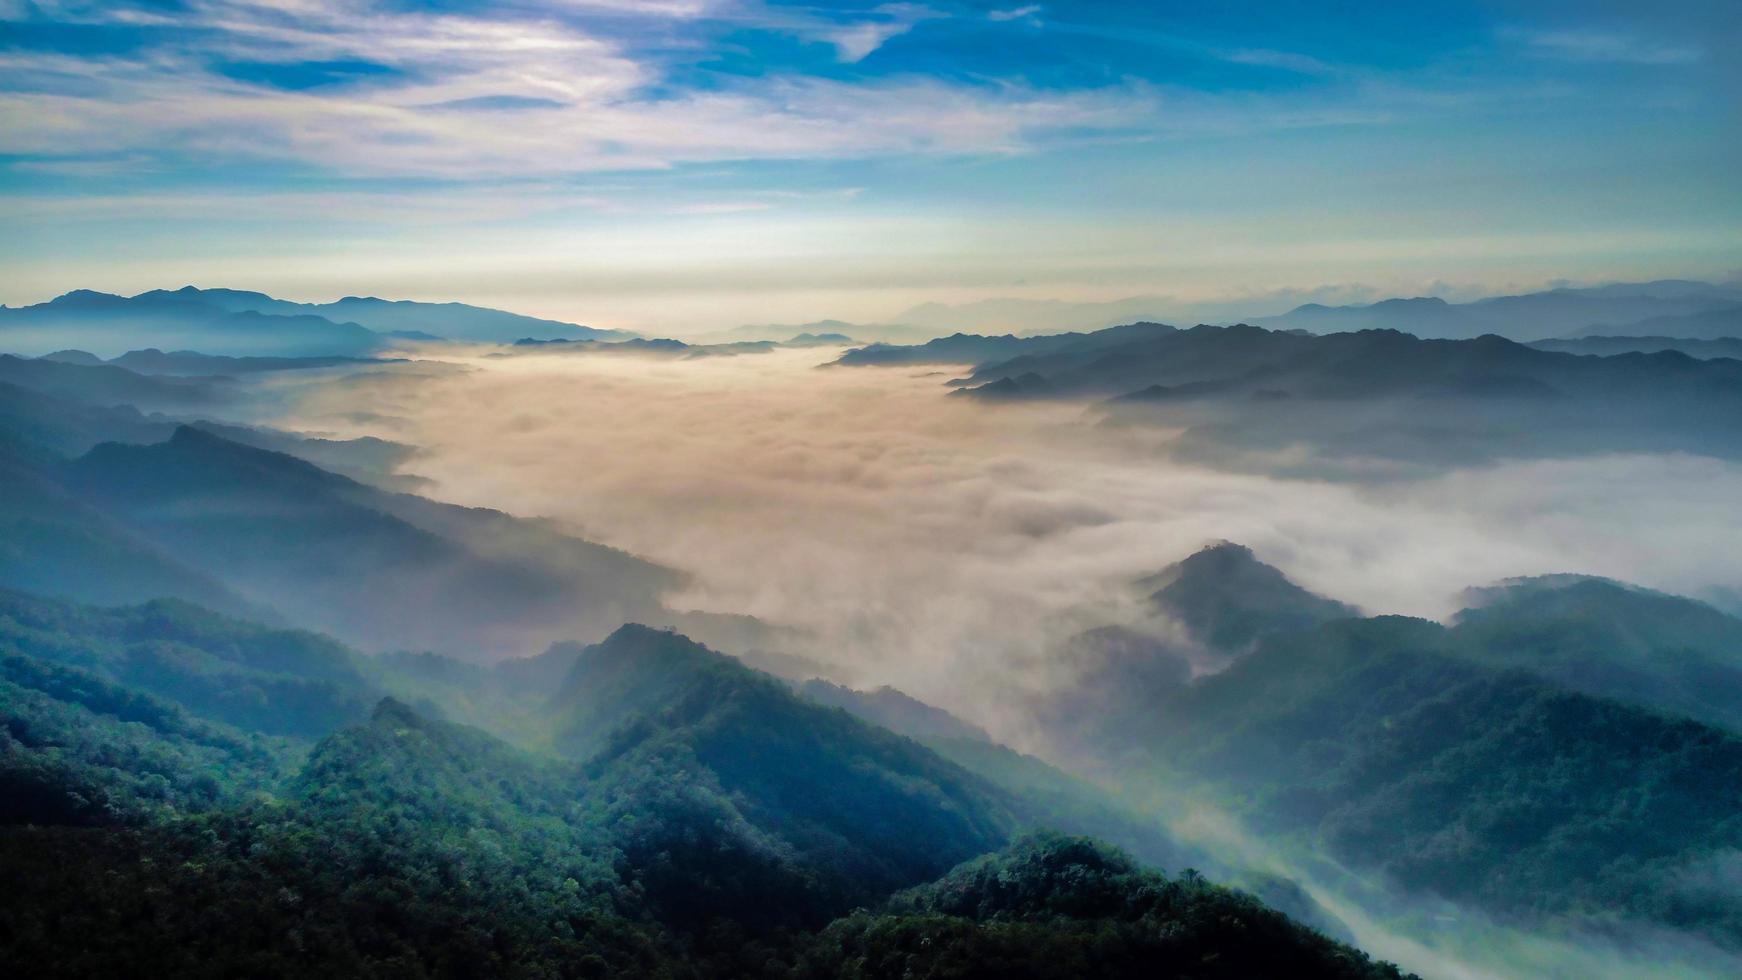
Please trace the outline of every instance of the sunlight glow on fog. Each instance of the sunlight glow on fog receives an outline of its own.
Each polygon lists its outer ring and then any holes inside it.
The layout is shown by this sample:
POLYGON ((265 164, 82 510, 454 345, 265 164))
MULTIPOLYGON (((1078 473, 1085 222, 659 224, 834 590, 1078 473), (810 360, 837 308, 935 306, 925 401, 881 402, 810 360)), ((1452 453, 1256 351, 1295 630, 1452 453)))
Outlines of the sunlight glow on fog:
POLYGON ((589 537, 696 574, 695 586, 672 600, 679 607, 748 614, 817 634, 816 659, 851 664, 865 677, 966 709, 967 692, 1040 654, 1048 639, 1138 613, 1127 583, 1220 538, 1241 542, 1306 586, 1374 612, 1443 617, 1457 610, 1459 590, 1507 576, 1579 570, 1693 595, 1742 582, 1742 528, 1733 521, 1742 467, 1695 457, 1619 457, 1511 463, 1417 482, 1359 486, 1220 472, 1174 463, 1163 454, 1168 433, 1104 429, 1080 406, 1041 403, 995 407, 946 396, 949 370, 819 368, 836 352, 810 350, 684 360, 576 352, 454 358, 465 370, 400 370, 311 389, 282 424, 347 436, 378 435, 423 447, 408 470, 434 481, 429 493, 450 501, 572 521, 589 537))

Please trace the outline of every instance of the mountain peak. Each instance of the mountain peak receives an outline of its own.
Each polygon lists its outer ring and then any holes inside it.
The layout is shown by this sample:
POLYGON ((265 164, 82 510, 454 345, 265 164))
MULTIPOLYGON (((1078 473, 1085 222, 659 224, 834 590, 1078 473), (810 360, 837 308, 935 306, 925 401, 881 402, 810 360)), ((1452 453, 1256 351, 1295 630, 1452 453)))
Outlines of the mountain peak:
POLYGON ((1313 626, 1326 621, 1358 615, 1353 607, 1312 593, 1289 580, 1280 570, 1259 560, 1249 547, 1223 540, 1206 547, 1156 575, 1143 580, 1138 585, 1151 592, 1150 603, 1181 623, 1199 643, 1225 654, 1241 654, 1266 634, 1313 626))
POLYGON ((381 699, 371 713, 371 723, 377 726, 389 726, 397 728, 422 728, 425 720, 408 705, 388 695, 381 699))

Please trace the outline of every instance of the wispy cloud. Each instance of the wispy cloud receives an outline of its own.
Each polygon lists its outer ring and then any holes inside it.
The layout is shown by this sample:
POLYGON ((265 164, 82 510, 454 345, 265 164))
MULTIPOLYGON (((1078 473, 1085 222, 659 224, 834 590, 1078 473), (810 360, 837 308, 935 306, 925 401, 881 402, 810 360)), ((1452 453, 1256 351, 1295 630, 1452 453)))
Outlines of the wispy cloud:
POLYGON ((1593 30, 1535 30, 1511 29, 1502 33, 1509 39, 1521 44, 1535 56, 1565 61, 1580 62, 1651 65, 1673 65, 1694 63, 1703 59, 1703 52, 1697 47, 1647 39, 1631 35, 1593 30))
MULTIPOLYGON (((120 54, 13 51, 0 57, 0 76, 57 80, 0 91, 0 124, 7 153, 44 157, 161 154, 217 160, 280 159, 342 174, 472 176, 660 168, 694 161, 813 158, 908 153, 1006 153, 1020 150, 1045 130, 1128 126, 1153 109, 1142 94, 1126 87, 1069 93, 1041 92, 1018 85, 964 84, 920 76, 855 81, 794 74, 734 79, 712 88, 657 92, 661 67, 612 35, 554 18, 504 19, 394 11, 364 4, 305 2, 290 4, 195 4, 174 44, 120 54), (353 65, 336 85, 289 85, 283 79, 298 66, 353 65), (280 66, 280 72, 214 70, 235 63, 280 66)), ((827 37, 846 62, 861 59, 890 37, 936 15, 930 8, 899 3, 876 9, 874 19, 841 27, 827 37)))
POLYGON ((988 12, 986 16, 988 20, 999 23, 1017 21, 1039 22, 1039 14, 1045 9, 1039 4, 1031 4, 1007 9, 996 9, 988 12))
POLYGON ((875 18, 846 24, 824 30, 823 37, 836 47, 840 61, 851 63, 863 60, 891 39, 911 31, 915 26, 927 20, 943 18, 946 14, 922 5, 909 3, 895 3, 881 6, 874 11, 875 18))

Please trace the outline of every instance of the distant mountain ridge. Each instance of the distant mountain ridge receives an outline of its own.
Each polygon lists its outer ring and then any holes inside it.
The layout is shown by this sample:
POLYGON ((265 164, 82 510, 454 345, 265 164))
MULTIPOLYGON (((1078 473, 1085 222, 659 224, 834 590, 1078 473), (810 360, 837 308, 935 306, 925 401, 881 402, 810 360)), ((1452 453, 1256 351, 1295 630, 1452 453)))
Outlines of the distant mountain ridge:
POLYGON ((1672 348, 1589 357, 1523 344, 1492 334, 1464 340, 1426 339, 1388 328, 1321 334, 1248 325, 1176 327, 1142 322, 1091 333, 1031 337, 958 335, 911 347, 870 346, 843 354, 837 365, 971 365, 970 372, 948 382, 956 397, 985 401, 1068 400, 1098 402, 1109 422, 1179 430, 1168 451, 1197 463, 1266 470, 1281 461, 1288 472, 1317 478, 1374 475, 1367 462, 1377 461, 1399 477, 1502 457, 1573 457, 1605 452, 1687 452, 1731 458, 1742 454, 1742 430, 1713 422, 1742 410, 1742 359, 1690 356, 1672 348))
POLYGON ((1661 280, 1652 282, 1583 288, 1564 288, 1457 303, 1434 297, 1395 298, 1364 305, 1336 306, 1305 304, 1280 315, 1251 318, 1252 325, 1325 333, 1390 328, 1426 338, 1465 339, 1493 333, 1524 342, 1558 337, 1625 334, 1705 339, 1742 335, 1742 287, 1681 280, 1661 280))
POLYGON ((0 307, 0 348, 26 354, 45 354, 71 347, 113 356, 145 346, 194 351, 208 355, 239 357, 322 357, 370 355, 398 340, 447 340, 505 343, 521 337, 624 340, 634 335, 462 304, 386 300, 373 297, 348 297, 326 304, 297 303, 250 291, 189 286, 174 290, 152 290, 129 297, 80 289, 39 304, 16 308, 0 307))

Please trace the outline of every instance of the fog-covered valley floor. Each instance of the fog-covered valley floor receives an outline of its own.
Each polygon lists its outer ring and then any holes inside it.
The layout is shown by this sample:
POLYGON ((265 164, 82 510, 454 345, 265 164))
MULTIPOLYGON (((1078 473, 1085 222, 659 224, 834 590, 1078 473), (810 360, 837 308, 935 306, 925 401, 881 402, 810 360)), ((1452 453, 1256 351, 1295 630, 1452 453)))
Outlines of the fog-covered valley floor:
POLYGON ((1218 539, 1244 544, 1299 583, 1364 611, 1442 619, 1466 605, 1462 591, 1510 577, 1567 572, 1598 575, 1723 603, 1742 589, 1742 525, 1733 518, 1742 492, 1742 466, 1706 457, 1638 454, 1501 462, 1414 480, 1318 481, 1219 471, 1169 458, 1170 429, 1105 425, 1085 403, 1041 401, 996 406, 948 396, 949 368, 837 368, 834 350, 798 349, 743 356, 678 359, 574 353, 454 356, 294 389, 273 425, 336 437, 378 436, 418 447, 400 471, 428 480, 421 492, 447 501, 569 521, 591 538, 695 575, 691 585, 670 598, 680 607, 751 616, 812 634, 815 658, 847 669, 860 682, 889 683, 977 716, 994 709, 971 694, 983 674, 1019 668, 1063 637, 1093 625, 1137 617, 1133 582, 1218 539))
MULTIPOLYGON (((1104 425, 1101 411, 1082 402, 1036 401, 996 405, 948 395, 953 368, 841 368, 830 348, 699 358, 443 350, 410 365, 276 391, 273 425, 333 437, 377 436, 417 447, 401 468, 430 497, 563 521, 589 537, 692 575, 667 601, 675 608, 748 616, 789 632, 787 649, 862 690, 886 684, 956 713, 1013 746, 1071 763, 1033 715, 1035 699, 1069 680, 1057 652, 1083 631, 1115 623, 1164 638, 1184 633, 1146 601, 1140 579, 1219 539, 1239 542, 1310 590, 1351 604, 1367 615, 1398 614, 1444 621, 1472 602, 1464 590, 1514 577, 1573 571, 1730 603, 1742 582, 1742 527, 1734 519, 1742 465, 1676 453, 1501 461, 1414 479, 1320 481, 1213 469, 1172 458, 1169 428, 1104 425)), ((1431 976, 1586 975, 1608 971, 1722 973, 1732 961, 1698 939, 1632 925, 1601 935, 1539 936, 1450 902, 1401 913, 1365 891, 1361 875, 1275 843, 1165 776, 1090 767, 1081 769, 1230 866, 1260 867, 1302 883, 1367 949, 1431 976)))

